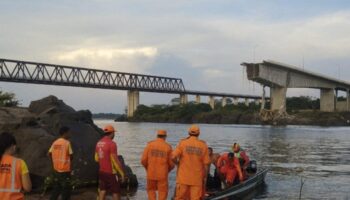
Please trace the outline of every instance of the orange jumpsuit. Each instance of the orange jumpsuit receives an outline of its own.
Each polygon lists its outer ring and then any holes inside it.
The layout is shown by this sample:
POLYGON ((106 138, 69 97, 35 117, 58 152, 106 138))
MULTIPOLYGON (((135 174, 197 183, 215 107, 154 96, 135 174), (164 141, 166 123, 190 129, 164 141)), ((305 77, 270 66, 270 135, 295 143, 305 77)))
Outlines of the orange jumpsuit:
POLYGON ((174 151, 172 155, 173 159, 178 159, 179 163, 177 171, 176 186, 176 191, 175 200, 188 200, 186 199, 195 200, 201 200, 203 193, 203 180, 206 175, 205 169, 210 163, 207 144, 203 141, 194 136, 191 136, 186 139, 181 140, 177 147, 174 151))
POLYGON ((234 182, 236 178, 236 177, 238 173, 239 180, 242 182, 244 180, 240 165, 238 157, 237 159, 235 156, 231 162, 228 156, 228 153, 224 153, 226 154, 221 155, 217 162, 217 168, 218 168, 220 173, 225 176, 226 181, 228 185, 232 185, 234 182))
POLYGON ((147 191, 149 200, 156 200, 157 198, 156 192, 158 189, 158 200, 166 200, 168 193, 168 173, 175 167, 171 159, 172 148, 164 139, 158 138, 156 140, 149 142, 144 151, 141 159, 141 163, 145 168, 147 172, 147 191))

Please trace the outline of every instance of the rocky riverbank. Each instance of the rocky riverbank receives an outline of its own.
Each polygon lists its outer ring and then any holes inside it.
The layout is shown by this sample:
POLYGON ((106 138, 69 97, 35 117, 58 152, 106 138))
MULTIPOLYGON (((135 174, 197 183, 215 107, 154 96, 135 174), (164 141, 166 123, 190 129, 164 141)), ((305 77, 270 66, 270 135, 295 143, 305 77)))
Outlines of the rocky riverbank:
POLYGON ((49 176, 52 171, 52 166, 47 156, 47 152, 51 144, 58 136, 58 131, 61 126, 69 126, 73 134, 71 140, 75 158, 73 161, 73 167, 75 176, 79 181, 88 183, 91 182, 96 182, 97 172, 97 165, 93 158, 96 143, 102 134, 101 130, 93 124, 91 113, 88 111, 76 111, 71 107, 67 105, 62 101, 53 96, 50 96, 37 101, 33 101, 28 108, 4 107, 0 107, 0 130, 13 133, 17 140, 18 152, 18 156, 26 161, 30 172, 34 190, 38 190, 42 188, 45 177, 49 176))
MULTIPOLYGON (((34 191, 41 192, 45 184, 45 178, 51 174, 52 170, 52 165, 47 156, 47 152, 53 141, 59 137, 58 131, 61 126, 68 126, 71 131, 71 142, 74 153, 74 158, 72 164, 73 173, 74 173, 73 179, 76 186, 97 185, 97 178, 98 166, 94 159, 95 146, 97 142, 103 134, 103 131, 94 124, 92 118, 92 114, 87 110, 77 111, 63 102, 56 97, 49 96, 40 100, 31 102, 29 108, 9 107, 0 107, 0 132, 7 131, 11 133, 16 137, 18 150, 17 156, 25 160, 29 169, 34 191)), ((136 176, 133 176, 133 187, 137 186, 137 181, 136 176)), ((132 173, 130 168, 125 166, 127 172, 131 177, 132 173)))

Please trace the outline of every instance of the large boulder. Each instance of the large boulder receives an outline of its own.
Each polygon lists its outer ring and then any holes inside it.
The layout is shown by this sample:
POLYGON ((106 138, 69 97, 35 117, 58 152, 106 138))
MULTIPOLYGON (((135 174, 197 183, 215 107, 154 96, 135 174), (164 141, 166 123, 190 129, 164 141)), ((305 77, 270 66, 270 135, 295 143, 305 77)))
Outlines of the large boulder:
POLYGON ((39 114, 50 109, 55 108, 57 113, 58 112, 69 113, 74 113, 75 111, 73 108, 67 105, 61 100, 60 100, 56 97, 51 95, 40 100, 32 101, 29 107, 29 111, 33 113, 39 114))
POLYGON ((54 96, 50 96, 37 101, 34 101, 30 104, 29 109, 23 108, 0 108, 0 131, 8 131, 13 133, 16 138, 19 147, 18 156, 27 162, 33 183, 34 188, 39 188, 43 185, 43 181, 52 171, 52 166, 47 155, 48 150, 54 140, 59 138, 58 131, 61 126, 67 126, 71 129, 72 135, 71 140, 74 156, 72 167, 74 171, 74 176, 78 181, 87 183, 96 181, 97 175, 97 165, 94 159, 94 154, 95 146, 103 133, 97 126, 93 124, 92 116, 89 111, 76 111, 61 100, 54 96))
MULTIPOLYGON (((7 131, 11 133, 16 137, 18 150, 18 156, 26 161, 29 169, 34 190, 39 191, 44 185, 45 178, 50 176, 52 172, 52 165, 47 153, 53 141, 59 137, 58 130, 63 126, 69 127, 71 131, 71 142, 74 154, 73 159, 72 168, 74 172, 74 181, 81 185, 95 184, 97 179, 98 166, 94 159, 95 145, 104 132, 93 123, 91 111, 86 110, 80 111, 76 111, 71 107, 67 105, 61 100, 54 96, 49 96, 40 100, 31 102, 29 108, 20 108, 16 107, 8 108, 0 107, 0 132, 7 131)), ((137 187, 138 183, 137 178, 126 164, 124 167, 130 180, 130 187, 137 187)), ((126 187, 126 185, 121 186, 126 187)))

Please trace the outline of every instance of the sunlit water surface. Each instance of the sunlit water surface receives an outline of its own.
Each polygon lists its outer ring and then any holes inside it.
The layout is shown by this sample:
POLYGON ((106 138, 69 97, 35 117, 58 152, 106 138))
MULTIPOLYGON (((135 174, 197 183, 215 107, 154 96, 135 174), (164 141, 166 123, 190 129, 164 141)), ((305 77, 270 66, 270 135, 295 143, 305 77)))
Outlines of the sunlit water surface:
MULTIPOLYGON (((350 199, 350 128, 346 127, 339 128, 309 127, 299 127, 295 126, 281 127, 234 125, 202 125, 201 126, 201 133, 200 138, 206 141, 209 146, 213 147, 215 152, 222 152, 229 151, 232 144, 236 141, 246 150, 251 158, 257 160, 259 166, 267 167, 270 170, 266 178, 266 185, 256 193, 252 195, 254 199, 298 199, 300 191, 301 177, 306 181, 302 189, 302 199, 350 199)), ((187 131, 188 125, 180 124, 134 123, 118 123, 108 120, 96 120, 95 123, 101 127, 107 124, 112 124, 119 130, 115 139, 118 145, 119 154, 123 155, 127 163, 137 175, 140 184, 138 190, 131 198, 137 200, 147 199, 145 188, 145 178, 146 174, 144 169, 140 163, 140 158, 143 150, 148 141, 153 140, 157 129, 166 129, 168 132, 168 141, 174 148, 180 139, 187 137, 187 131)), ((171 193, 172 195, 175 182, 175 170, 173 170, 169 176, 171 193)))

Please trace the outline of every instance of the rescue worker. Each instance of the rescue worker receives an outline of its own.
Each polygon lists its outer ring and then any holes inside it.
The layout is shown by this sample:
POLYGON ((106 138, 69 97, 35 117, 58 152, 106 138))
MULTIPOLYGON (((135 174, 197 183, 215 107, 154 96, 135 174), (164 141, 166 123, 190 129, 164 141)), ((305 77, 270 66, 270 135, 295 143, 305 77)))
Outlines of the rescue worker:
POLYGON ((60 127, 59 133, 60 137, 54 141, 49 150, 48 155, 51 159, 53 167, 53 186, 51 194, 50 200, 57 200, 60 195, 62 200, 70 200, 72 186, 71 185, 71 162, 73 158, 73 153, 71 145, 69 140, 70 136, 70 130, 67 126, 60 127))
POLYGON ((241 149, 239 143, 234 143, 234 146, 233 144, 232 149, 235 155, 235 157, 239 159, 240 161, 241 166, 242 164, 242 168, 246 168, 249 164, 250 160, 245 151, 241 149))
POLYGON ((221 155, 217 162, 217 167, 218 169, 225 186, 227 187, 232 186, 235 182, 237 176, 238 174, 239 181, 242 182, 244 181, 243 176, 238 158, 237 159, 234 155, 234 153, 229 152, 231 153, 225 153, 221 155))
POLYGON ((174 168, 174 164, 171 159, 172 148, 171 145, 166 142, 167 132, 164 130, 157 130, 157 139, 152 141, 148 143, 144 150, 141 160, 141 164, 143 165, 147 172, 147 192, 149 200, 156 200, 157 196, 156 191, 158 191, 158 200, 166 200, 168 195, 168 173, 174 168))
POLYGON ((24 194, 20 191, 30 192, 32 187, 31 181, 29 175, 28 169, 26 163, 21 159, 14 157, 16 150, 16 141, 13 135, 6 132, 0 133, 0 200, 24 200, 24 194))
POLYGON ((206 184, 208 169, 210 162, 208 151, 208 147, 206 142, 198 139, 200 134, 200 130, 197 125, 193 125, 188 129, 189 137, 185 139, 181 140, 176 148, 173 152, 172 156, 173 162, 177 163, 178 165, 176 181, 176 187, 175 200, 201 200, 203 193, 203 188, 206 184))
POLYGON ((113 200, 120 200, 120 182, 124 182, 125 178, 125 174, 121 164, 118 159, 117 145, 113 140, 115 134, 115 130, 113 126, 108 125, 103 129, 105 136, 97 143, 95 151, 95 159, 99 164, 99 200, 104 200, 107 192, 112 194, 113 200), (117 176, 118 173, 120 175, 121 181, 117 176))
POLYGON ((238 143, 234 143, 233 147, 232 145, 232 150, 235 155, 236 158, 238 158, 240 163, 244 178, 245 180, 247 177, 247 175, 246 170, 249 165, 250 161, 250 160, 245 151, 241 149, 239 144, 238 143))

